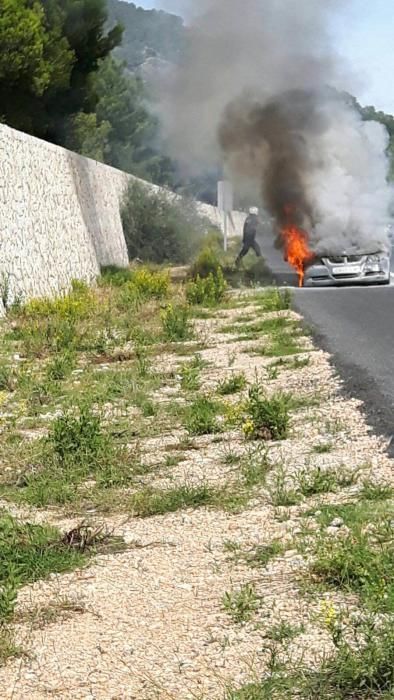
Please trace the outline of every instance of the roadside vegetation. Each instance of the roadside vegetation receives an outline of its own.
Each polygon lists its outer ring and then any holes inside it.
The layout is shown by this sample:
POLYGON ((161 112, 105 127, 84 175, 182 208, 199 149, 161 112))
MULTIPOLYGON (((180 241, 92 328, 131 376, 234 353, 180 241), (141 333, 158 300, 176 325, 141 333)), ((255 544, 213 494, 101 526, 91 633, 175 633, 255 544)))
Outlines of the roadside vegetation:
MULTIPOLYGON (((226 689, 226 700, 296 699, 359 700, 392 697, 394 690, 392 616, 394 611, 392 514, 393 486, 374 477, 368 464, 349 464, 338 455, 346 426, 339 413, 328 417, 326 407, 332 396, 308 380, 316 353, 297 316, 291 311, 291 294, 272 287, 235 293, 226 277, 225 263, 216 260, 211 238, 194 265, 179 281, 175 269, 135 264, 127 269, 105 268, 95 289, 76 281, 68 293, 60 297, 13 304, 3 325, 0 356, 1 458, 0 495, 4 509, 0 524, 4 544, 0 599, 0 659, 21 653, 12 636, 13 623, 25 615, 17 607, 17 593, 22 587, 40 579, 87 565, 94 553, 125 545, 86 523, 89 513, 104 520, 115 514, 145 519, 200 509, 237 515, 260 507, 279 528, 292 518, 298 525, 285 536, 280 529, 269 538, 250 543, 229 539, 223 542, 223 562, 239 574, 216 599, 224 625, 242 627, 245 635, 259 631, 268 654, 266 673, 251 682, 226 689), (295 579, 296 596, 314 611, 309 618, 277 617, 267 622, 262 584, 269 572, 281 567, 291 549, 303 564, 295 579), (6 508, 27 506, 76 519, 79 523, 73 533, 9 516, 6 508), (322 660, 290 662, 292 651, 312 624, 330 650, 322 660), (209 466, 199 479, 193 473, 207 458, 209 466), (308 450, 298 448, 309 432, 308 450)), ((83 609, 74 600, 62 600, 31 612, 36 624, 45 625, 83 609)))

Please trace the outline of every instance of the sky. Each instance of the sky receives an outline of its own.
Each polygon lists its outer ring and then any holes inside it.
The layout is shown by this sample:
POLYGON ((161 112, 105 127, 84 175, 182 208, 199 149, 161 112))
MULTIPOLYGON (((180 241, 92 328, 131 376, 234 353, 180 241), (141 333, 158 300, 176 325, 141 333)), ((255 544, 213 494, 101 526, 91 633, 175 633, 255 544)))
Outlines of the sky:
MULTIPOLYGON (((335 40, 338 53, 349 63, 352 70, 359 79, 357 92, 356 96, 364 106, 371 104, 378 109, 394 114, 394 0, 351 0, 350 7, 342 11, 335 24, 334 31, 335 40)), ((134 0, 134 2, 148 9, 154 8, 175 11, 180 4, 179 0, 134 0)))

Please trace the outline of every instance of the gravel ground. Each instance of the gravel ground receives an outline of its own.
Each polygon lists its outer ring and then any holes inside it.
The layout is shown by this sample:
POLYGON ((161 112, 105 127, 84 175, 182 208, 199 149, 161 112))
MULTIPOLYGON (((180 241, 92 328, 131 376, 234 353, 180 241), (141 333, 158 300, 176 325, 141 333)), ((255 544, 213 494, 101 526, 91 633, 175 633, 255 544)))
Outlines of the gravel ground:
MULTIPOLYGON (((303 657, 313 665, 332 649, 330 640, 319 620, 320 600, 310 601, 301 594, 300 582, 308 564, 294 548, 294 537, 302 532, 304 511, 326 503, 334 503, 356 496, 362 480, 370 476, 377 480, 392 481, 392 462, 387 458, 385 441, 373 435, 364 420, 358 401, 345 399, 327 354, 312 348, 310 340, 305 338, 305 350, 310 350, 310 365, 294 370, 281 369, 276 379, 267 380, 267 367, 273 359, 249 353, 257 341, 238 341, 235 336, 220 332, 221 327, 240 316, 240 309, 221 311, 217 318, 197 322, 207 347, 199 353, 209 364, 202 372, 204 390, 212 390, 217 382, 235 372, 244 372, 250 382, 260 376, 269 391, 286 390, 303 397, 320 396, 320 404, 302 407, 294 414, 290 439, 269 445, 270 460, 290 484, 297 474, 319 467, 332 470, 345 469, 356 474, 354 483, 338 493, 312 497, 299 505, 286 508, 271 505, 269 493, 276 471, 269 475, 267 488, 260 488, 245 511, 235 514, 205 509, 183 511, 142 520, 116 515, 106 518, 106 525, 124 538, 129 547, 122 553, 100 556, 87 568, 26 587, 19 593, 16 637, 26 654, 10 661, 0 671, 0 697, 11 700, 55 698, 82 700, 224 699, 228 684, 242 684, 266 672, 268 657, 266 634, 273 624, 284 621, 303 626, 302 631, 291 644, 288 653, 292 659, 303 657), (235 624, 222 607, 223 594, 251 582, 261 603, 251 621, 235 624), (281 540, 285 550, 263 569, 252 568, 229 554, 227 543, 232 542, 247 550, 281 540), (59 615, 45 625, 33 625, 32 611, 50 605, 59 610, 59 615), (314 447, 331 442, 330 452, 318 455, 314 447), (71 611, 61 614, 68 600, 71 611)), ((211 436, 196 439, 198 449, 186 450, 181 463, 152 477, 152 485, 162 487, 195 483, 221 484, 231 478, 233 467, 224 466, 223 457, 228 449, 241 453, 247 448, 238 430, 221 435, 221 443, 211 436)), ((165 445, 176 444, 185 434, 179 428, 170 434, 143 442, 142 449, 149 461, 162 462, 165 445)), ((6 506, 10 512, 36 522, 52 522, 65 530, 76 523, 53 511, 39 511, 6 506)), ((160 360, 163 368, 178 367, 186 358, 167 355, 160 360)), ((331 594, 328 598, 345 607, 353 602, 331 594)), ((242 314, 256 315, 256 306, 243 307, 242 314)), ((182 399, 182 394, 164 391, 169 400, 182 399)), ((286 315, 297 320, 297 315, 286 311, 286 315)))

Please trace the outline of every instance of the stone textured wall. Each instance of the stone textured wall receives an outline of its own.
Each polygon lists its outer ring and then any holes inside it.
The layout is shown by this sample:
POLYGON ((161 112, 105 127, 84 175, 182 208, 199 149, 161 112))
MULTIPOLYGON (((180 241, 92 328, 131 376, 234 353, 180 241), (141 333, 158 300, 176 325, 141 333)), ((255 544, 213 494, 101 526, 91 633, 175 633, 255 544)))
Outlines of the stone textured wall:
POLYGON ((119 211, 119 204, 128 179, 124 173, 80 156, 4 126, 0 124, 0 280, 4 289, 4 279, 9 279, 11 300, 17 296, 28 298, 55 294, 68 288, 73 277, 90 281, 96 277, 102 264, 127 265, 127 253, 119 211))
MULTIPOLYGON (((0 124, 0 298, 9 284, 9 302, 18 297, 25 299, 42 296, 51 296, 69 288, 72 279, 93 280, 99 272, 100 266, 110 264, 125 266, 128 261, 120 214, 121 199, 131 176, 115 169, 4 126, 0 124)), ((220 215, 216 208, 200 204, 200 211, 215 224, 222 227, 220 215)), ((241 233, 244 216, 235 212, 234 217, 235 229, 230 227, 229 236, 241 233)))

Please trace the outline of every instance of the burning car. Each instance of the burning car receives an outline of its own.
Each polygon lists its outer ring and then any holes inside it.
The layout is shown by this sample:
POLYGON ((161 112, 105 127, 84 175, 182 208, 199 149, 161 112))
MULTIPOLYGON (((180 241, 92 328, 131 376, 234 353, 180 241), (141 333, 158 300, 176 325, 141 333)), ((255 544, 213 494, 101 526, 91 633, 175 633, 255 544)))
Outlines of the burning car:
POLYGON ((334 286, 354 284, 390 284, 390 268, 391 256, 388 251, 343 251, 340 255, 330 254, 312 258, 305 262, 304 268, 303 287, 334 286))

